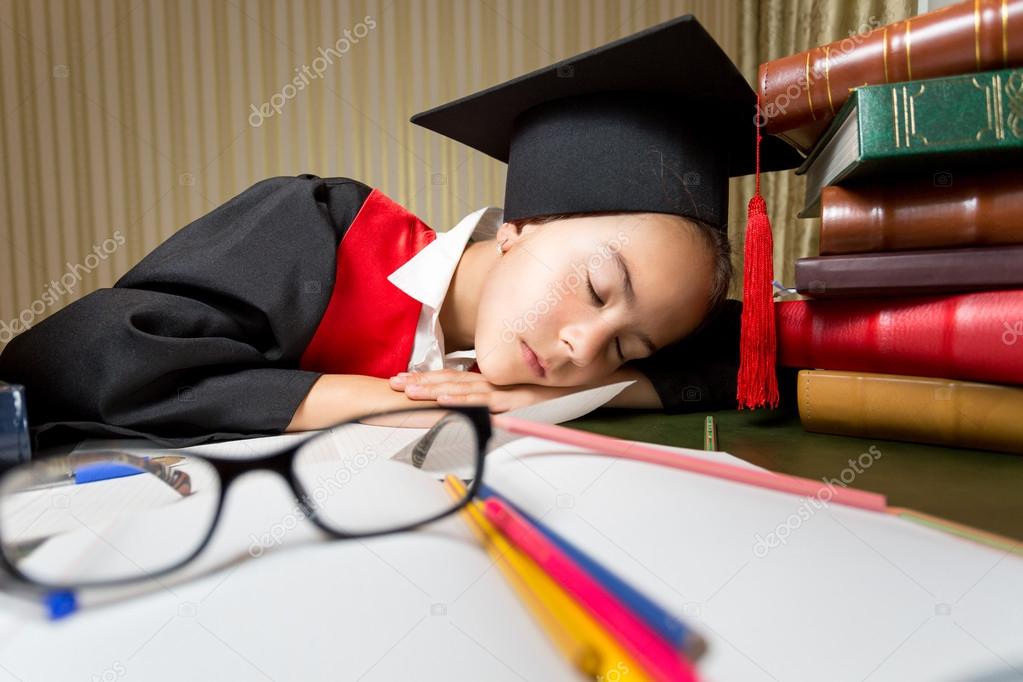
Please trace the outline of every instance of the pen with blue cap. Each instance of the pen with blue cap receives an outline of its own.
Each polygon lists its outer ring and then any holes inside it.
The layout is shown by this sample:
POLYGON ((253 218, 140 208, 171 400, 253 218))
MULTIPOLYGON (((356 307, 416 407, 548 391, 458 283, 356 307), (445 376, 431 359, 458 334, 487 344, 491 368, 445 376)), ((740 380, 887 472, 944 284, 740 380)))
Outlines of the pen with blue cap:
POLYGON ((161 479, 184 496, 190 494, 190 479, 185 472, 173 469, 173 465, 182 460, 181 456, 137 456, 124 453, 73 453, 66 457, 67 465, 65 469, 54 474, 53 478, 38 483, 24 490, 36 490, 65 485, 76 485, 103 481, 149 473, 161 479))

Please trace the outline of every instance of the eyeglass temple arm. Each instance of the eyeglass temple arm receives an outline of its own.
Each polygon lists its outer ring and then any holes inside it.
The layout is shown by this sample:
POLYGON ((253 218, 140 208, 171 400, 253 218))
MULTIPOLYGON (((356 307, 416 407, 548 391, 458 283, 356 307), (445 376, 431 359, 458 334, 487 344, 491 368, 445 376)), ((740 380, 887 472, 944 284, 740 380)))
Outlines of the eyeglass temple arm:
POLYGON ((421 469, 424 464, 429 450, 441 429, 447 422, 454 418, 452 414, 447 414, 435 423, 420 439, 416 444, 411 455, 413 466, 421 469))

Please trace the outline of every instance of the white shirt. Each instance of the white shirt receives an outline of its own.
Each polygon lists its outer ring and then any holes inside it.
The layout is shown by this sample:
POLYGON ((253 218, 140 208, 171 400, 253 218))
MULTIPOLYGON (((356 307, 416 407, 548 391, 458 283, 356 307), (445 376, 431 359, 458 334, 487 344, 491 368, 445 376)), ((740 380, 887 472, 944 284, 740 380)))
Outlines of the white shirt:
POLYGON ((388 276, 388 281, 422 304, 415 334, 414 344, 407 371, 427 371, 449 368, 465 371, 475 363, 476 350, 457 351, 445 354, 443 335, 439 321, 439 313, 457 265, 469 242, 494 238, 503 221, 503 208, 490 206, 480 209, 466 216, 455 226, 446 232, 438 232, 435 239, 388 276))

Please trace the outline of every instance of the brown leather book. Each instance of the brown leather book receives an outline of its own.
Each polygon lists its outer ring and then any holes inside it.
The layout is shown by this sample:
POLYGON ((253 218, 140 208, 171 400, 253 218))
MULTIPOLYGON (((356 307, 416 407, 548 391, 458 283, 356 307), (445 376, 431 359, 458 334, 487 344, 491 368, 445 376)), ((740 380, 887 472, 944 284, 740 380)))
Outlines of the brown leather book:
POLYGON ((894 252, 829 256, 798 259, 795 264, 796 289, 801 294, 815 298, 916 295, 996 289, 1023 288, 1023 245, 993 247, 894 252))
POLYGON ((934 378, 821 370, 803 370, 798 373, 798 408, 803 428, 813 432, 938 444, 1023 454, 1023 388, 934 378))
POLYGON ((805 152, 809 151, 846 99, 850 90, 863 85, 900 82, 1010 67, 1023 63, 1023 0, 968 0, 935 11, 850 36, 810 50, 763 63, 759 66, 758 81, 767 132, 780 135, 805 152))
POLYGON ((821 191, 820 255, 1023 243, 1023 171, 1007 171, 973 175, 938 171, 924 180, 880 183, 856 186, 828 186, 821 191))

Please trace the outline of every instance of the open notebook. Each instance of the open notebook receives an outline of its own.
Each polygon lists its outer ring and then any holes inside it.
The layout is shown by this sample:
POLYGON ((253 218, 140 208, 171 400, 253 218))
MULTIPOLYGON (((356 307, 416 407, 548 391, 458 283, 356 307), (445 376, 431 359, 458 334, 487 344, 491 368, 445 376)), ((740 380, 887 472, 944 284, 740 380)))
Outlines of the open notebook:
MULTIPOLYGON (((710 648, 699 669, 709 680, 1011 680, 1023 669, 1023 560, 891 516, 836 506, 817 508, 792 495, 748 487, 672 469, 578 452, 576 448, 534 438, 513 439, 498 433, 500 445, 487 458, 485 481, 649 594, 705 635, 710 648)), ((413 674, 416 679, 577 680, 457 517, 418 532, 364 541, 322 542, 273 475, 255 474, 232 489, 218 535, 188 572, 194 580, 151 585, 147 596, 80 613, 58 627, 9 613, 0 615, 0 664, 45 680, 103 671, 116 659, 144 679, 173 679, 182 673, 182 654, 207 677, 262 674, 273 679, 392 679, 413 674)), ((726 454, 664 448, 750 466, 726 454)))

